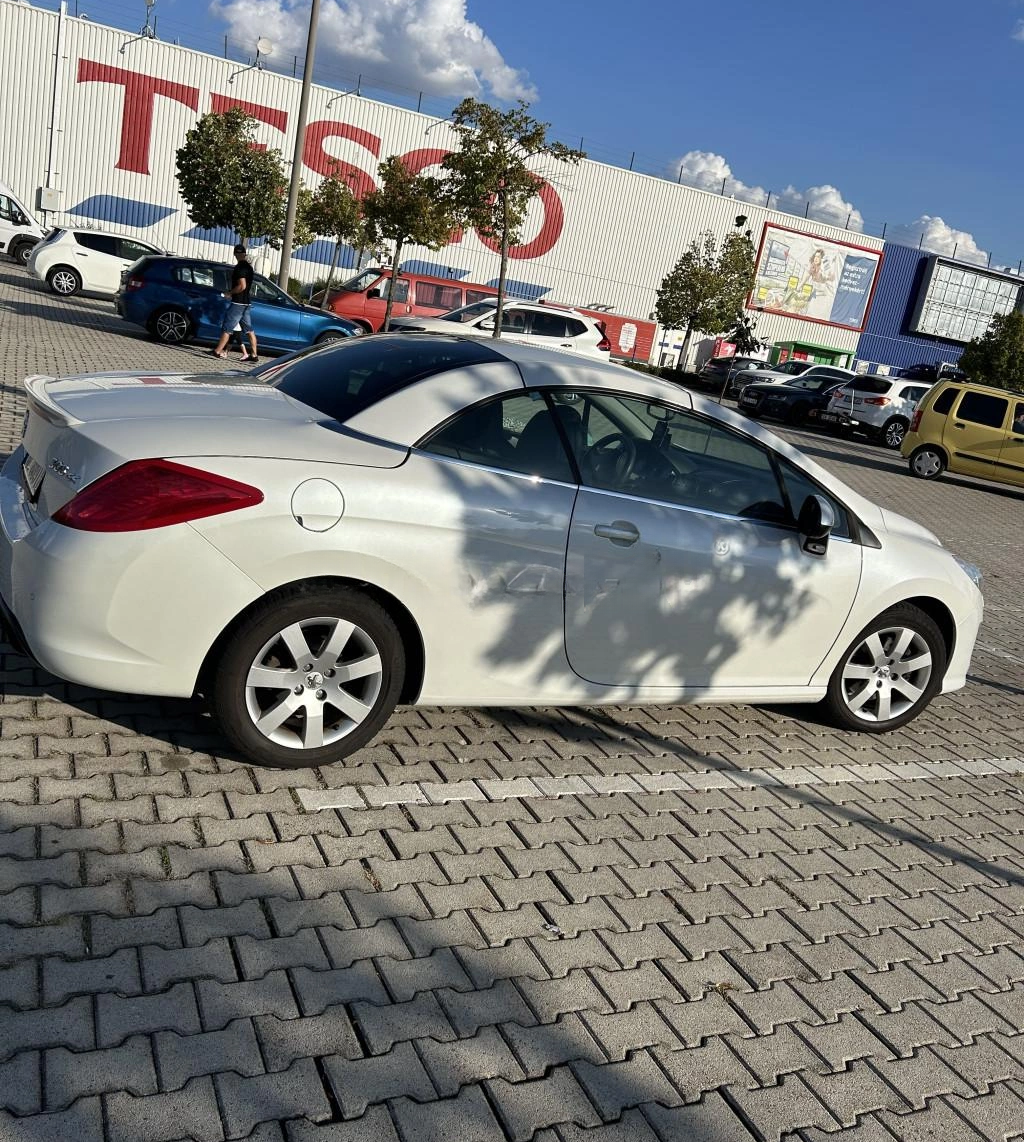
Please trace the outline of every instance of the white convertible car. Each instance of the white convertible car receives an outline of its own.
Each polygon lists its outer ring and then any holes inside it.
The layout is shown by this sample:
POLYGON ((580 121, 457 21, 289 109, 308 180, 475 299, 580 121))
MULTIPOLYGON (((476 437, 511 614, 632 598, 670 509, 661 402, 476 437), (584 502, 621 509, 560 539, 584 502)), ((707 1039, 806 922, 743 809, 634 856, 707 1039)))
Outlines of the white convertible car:
POLYGON ((962 688, 983 610, 977 571, 951 554, 925 529, 866 500, 770 432, 676 387, 624 368, 504 342, 425 335, 368 337, 296 355, 247 376, 106 375, 27 379, 28 411, 24 440, 0 473, 0 592, 8 635, 48 670, 67 680, 121 692, 207 698, 233 746, 258 763, 300 767, 339 761, 372 739, 399 702, 453 705, 824 701, 832 717, 849 729, 884 732, 909 722, 940 691, 962 688))

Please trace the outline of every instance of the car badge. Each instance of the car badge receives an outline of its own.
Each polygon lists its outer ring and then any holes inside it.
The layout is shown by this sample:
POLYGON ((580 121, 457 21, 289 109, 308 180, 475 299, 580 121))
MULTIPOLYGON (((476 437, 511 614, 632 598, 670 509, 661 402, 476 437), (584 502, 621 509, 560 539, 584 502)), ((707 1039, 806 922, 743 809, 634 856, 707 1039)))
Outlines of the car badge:
POLYGON ((71 470, 69 466, 59 459, 55 458, 50 461, 49 468, 54 472, 73 484, 79 483, 79 477, 71 470))

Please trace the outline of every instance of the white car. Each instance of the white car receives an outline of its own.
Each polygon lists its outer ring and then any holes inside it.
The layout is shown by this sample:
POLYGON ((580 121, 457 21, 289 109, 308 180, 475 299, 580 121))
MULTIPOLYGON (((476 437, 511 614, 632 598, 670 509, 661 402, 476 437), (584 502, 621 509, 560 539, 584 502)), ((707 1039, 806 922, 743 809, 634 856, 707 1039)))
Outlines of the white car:
POLYGON ((899 449, 909 428, 916 405, 932 386, 929 382, 878 375, 857 375, 833 393, 827 407, 819 415, 819 423, 842 430, 860 432, 892 449, 899 449))
POLYGON ((29 272, 47 283, 52 291, 67 298, 83 291, 114 295, 119 290, 122 273, 141 257, 165 253, 159 247, 135 238, 92 229, 57 229, 34 247, 28 260, 29 272))
POLYGON ((742 381, 743 385, 757 383, 786 384, 797 376, 804 377, 825 378, 837 381, 853 380, 858 375, 851 371, 833 366, 819 365, 796 361, 789 361, 779 365, 742 373, 742 381))
MULTIPOLYGON (((601 322, 574 309, 546 304, 508 300, 503 307, 501 339, 540 347, 567 350, 606 361, 610 358, 611 343, 601 322)), ((393 318, 390 324, 393 331, 405 333, 417 332, 458 333, 465 336, 492 337, 495 322, 497 299, 489 298, 460 308, 435 318, 414 316, 393 318)))
POLYGON ((570 705, 699 702, 819 702, 848 729, 878 732, 901 726, 921 712, 938 692, 962 688, 983 610, 978 575, 921 526, 865 499, 769 431, 671 384, 627 369, 510 343, 427 335, 360 337, 276 362, 259 375, 29 377, 26 437, 0 471, 0 597, 10 637, 54 675, 89 686, 130 693, 207 698, 226 736, 241 753, 259 763, 303 768, 338 761, 371 740, 399 702, 429 705, 570 705))

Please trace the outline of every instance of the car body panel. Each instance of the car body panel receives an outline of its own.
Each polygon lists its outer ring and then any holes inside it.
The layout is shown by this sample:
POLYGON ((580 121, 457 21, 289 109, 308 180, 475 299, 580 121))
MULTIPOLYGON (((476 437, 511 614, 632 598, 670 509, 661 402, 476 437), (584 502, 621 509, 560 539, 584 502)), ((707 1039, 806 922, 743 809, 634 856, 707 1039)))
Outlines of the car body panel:
MULTIPOLYGON (((401 603, 425 645, 420 703, 505 704, 702 701, 814 701, 822 696, 832 669, 853 636, 888 605, 919 595, 948 608, 961 635, 944 685, 962 685, 982 605, 978 589, 931 534, 865 500, 769 431, 728 410, 628 369, 500 342, 484 365, 435 373, 368 407, 342 426, 283 393, 234 379, 149 384, 152 378, 35 379, 30 385, 29 435, 0 472, 0 592, 42 665, 74 681, 127 692, 182 696, 193 693, 205 655, 243 609, 272 591, 318 577, 370 585, 401 603), (774 450, 833 496, 873 533, 863 544, 834 537, 822 558, 802 551, 794 528, 658 503, 433 454, 418 438, 446 421, 452 409, 543 385, 570 397, 580 390, 617 393, 692 410, 774 450), (150 455, 175 460, 259 489, 264 498, 247 508, 150 531, 107 534, 73 530, 45 517, 53 507, 111 467, 150 455), (633 519, 644 539, 628 557, 592 529, 606 517, 633 519), (311 480, 336 506, 330 519, 303 515, 311 480), (38 500, 30 503, 25 448, 46 471, 38 500), (693 619, 697 652, 686 644, 695 597, 702 592, 709 610, 693 619), (602 634, 610 661, 595 662, 602 634), (68 485, 48 493, 48 479, 68 485)), ((311 355, 347 352, 345 345, 311 355)))
POLYGON ((75 270, 81 278, 83 291, 111 295, 117 293, 122 275, 139 257, 164 253, 159 247, 132 237, 112 232, 70 228, 55 231, 33 249, 28 264, 29 273, 45 281, 51 271, 60 266, 68 266, 75 270))

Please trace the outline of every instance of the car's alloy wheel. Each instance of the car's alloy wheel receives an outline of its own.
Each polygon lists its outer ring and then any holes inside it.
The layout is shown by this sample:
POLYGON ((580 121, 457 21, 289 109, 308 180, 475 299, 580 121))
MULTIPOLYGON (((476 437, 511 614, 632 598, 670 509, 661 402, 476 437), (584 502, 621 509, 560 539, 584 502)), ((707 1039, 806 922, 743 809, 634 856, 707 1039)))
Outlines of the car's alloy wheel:
POLYGON ((187 340, 190 332, 190 324, 187 315, 176 309, 166 309, 158 312, 152 320, 152 325, 155 336, 161 341, 170 344, 180 344, 187 340))
POLYGON ((322 345, 331 344, 348 339, 348 335, 335 331, 327 331, 316 337, 316 343, 322 345))
POLYGON ((22 266, 27 266, 31 256, 32 246, 23 242, 15 251, 13 256, 15 261, 22 266))
POLYGON ((941 633, 931 617, 911 604, 900 604, 881 615, 857 637, 839 662, 830 681, 826 704, 837 722, 847 728, 873 732, 884 732, 906 724, 925 708, 939 688, 946 669, 946 649, 941 633))
POLYGON ((899 449, 903 442, 908 426, 907 422, 900 418, 893 418, 883 426, 882 437, 885 446, 891 449, 899 449))
POLYGON ((345 588, 300 589, 268 600, 249 615, 233 633, 219 663, 215 665, 211 693, 214 708, 226 736, 244 753, 259 763, 297 768, 337 762, 369 742, 389 717, 398 699, 404 675, 405 656, 397 628, 384 609, 361 593, 345 588))
POLYGON ((61 266, 51 270, 47 278, 47 282, 51 290, 60 296, 69 297, 74 295, 81 289, 82 279, 74 269, 61 266))
POLYGON ((940 476, 946 467, 946 463, 944 455, 933 447, 925 445, 915 450, 910 457, 909 466, 911 474, 917 477, 928 480, 935 479, 940 476))

